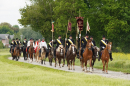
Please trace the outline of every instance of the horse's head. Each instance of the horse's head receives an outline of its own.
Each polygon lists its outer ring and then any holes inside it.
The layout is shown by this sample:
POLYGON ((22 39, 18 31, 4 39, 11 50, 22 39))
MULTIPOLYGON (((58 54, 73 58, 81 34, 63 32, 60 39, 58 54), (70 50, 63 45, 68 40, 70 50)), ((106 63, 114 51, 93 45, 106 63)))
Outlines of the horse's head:
POLYGON ((106 47, 106 49, 107 49, 109 53, 111 53, 112 43, 113 42, 109 42, 106 47))
POLYGON ((99 54, 97 53, 101 50, 96 46, 93 47, 94 49, 95 56, 99 54))
POLYGON ((41 53, 46 52, 46 48, 43 46, 41 49, 41 53))
POLYGON ((59 45, 58 49, 59 49, 61 55, 63 55, 64 51, 64 49, 63 45, 59 45))
POLYGON ((88 40, 87 43, 86 47, 89 49, 91 49, 92 43, 91 41, 93 40, 88 40))
POLYGON ((72 51, 73 56, 76 52, 76 48, 74 44, 71 44, 69 48, 70 53, 72 51))

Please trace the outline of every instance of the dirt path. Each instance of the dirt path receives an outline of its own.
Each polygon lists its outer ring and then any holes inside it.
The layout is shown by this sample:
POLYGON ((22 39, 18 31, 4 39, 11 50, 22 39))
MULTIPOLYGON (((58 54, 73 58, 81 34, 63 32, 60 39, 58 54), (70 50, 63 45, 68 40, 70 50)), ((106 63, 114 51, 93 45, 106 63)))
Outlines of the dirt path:
MULTIPOLYGON (((104 77, 113 78, 118 78, 123 79, 130 80, 130 74, 125 74, 121 72, 108 71, 108 74, 103 73, 101 69, 98 69, 94 68, 94 71, 91 73, 87 72, 87 74, 99 75, 104 77)), ((86 72, 83 72, 80 66, 75 66, 75 70, 68 70, 68 67, 66 65, 63 67, 59 68, 59 66, 55 67, 54 66, 54 62, 51 67, 49 64, 49 62, 46 62, 46 65, 41 65, 41 64, 34 61, 31 63, 29 64, 31 64, 43 66, 55 69, 66 71, 73 72, 84 73, 86 72)), ((24 60, 21 56, 19 60, 21 62, 29 63, 27 62, 29 61, 24 61, 24 60)), ((11 60, 12 60, 12 57, 7 58, 11 60)))

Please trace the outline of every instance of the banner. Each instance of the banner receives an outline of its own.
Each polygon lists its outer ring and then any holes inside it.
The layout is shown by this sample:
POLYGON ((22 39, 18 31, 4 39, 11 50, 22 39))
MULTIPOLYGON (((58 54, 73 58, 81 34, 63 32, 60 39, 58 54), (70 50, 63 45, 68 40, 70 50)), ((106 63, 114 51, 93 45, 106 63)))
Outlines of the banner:
POLYGON ((71 31, 71 24, 72 26, 71 22, 68 21, 68 30, 71 31))
POLYGON ((53 23, 55 22, 52 22, 52 30, 50 31, 54 32, 54 24, 53 23))
POLYGON ((86 34, 88 30, 89 32, 90 28, 89 23, 88 24, 88 20, 87 18, 87 23, 86 32, 86 34))
POLYGON ((79 30, 82 31, 83 31, 83 17, 76 17, 79 30))

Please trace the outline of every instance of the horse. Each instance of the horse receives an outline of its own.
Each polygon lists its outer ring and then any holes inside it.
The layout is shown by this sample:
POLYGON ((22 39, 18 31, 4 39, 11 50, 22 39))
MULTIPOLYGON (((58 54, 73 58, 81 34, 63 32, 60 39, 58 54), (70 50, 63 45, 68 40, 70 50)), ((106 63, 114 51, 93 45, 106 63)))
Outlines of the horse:
POLYGON ((56 63, 57 59, 59 62, 59 66, 61 69, 60 63, 61 65, 61 59, 63 59, 63 63, 62 67, 64 67, 65 61, 65 57, 64 59, 65 53, 65 51, 63 45, 59 45, 59 46, 56 50, 56 52, 55 65, 56 68, 56 63))
POLYGON ((53 57, 53 53, 54 53, 52 48, 50 49, 49 50, 48 57, 50 66, 52 66, 53 57))
POLYGON ((35 56, 36 62, 40 62, 41 58, 39 56, 39 51, 40 47, 38 46, 36 50, 35 56))
POLYGON ((88 40, 86 46, 86 47, 83 53, 82 65, 82 69, 84 72, 84 62, 85 64, 85 70, 87 73, 87 62, 89 59, 90 63, 90 72, 92 72, 92 67, 91 66, 93 65, 91 65, 93 53, 92 52, 92 44, 91 40, 88 40))
MULTIPOLYGON (((20 54, 20 50, 18 45, 17 44, 14 48, 14 52, 12 54, 12 60, 16 59, 16 61, 18 61, 20 54)), ((11 51, 12 53, 12 48, 11 51)))
POLYGON ((107 72, 108 67, 108 63, 110 58, 109 54, 111 51, 112 46, 112 42, 109 42, 106 46, 106 48, 102 51, 101 52, 102 56, 101 54, 101 58, 103 65, 103 70, 102 70, 105 74, 105 65, 106 67, 106 72, 108 75, 108 70, 107 72))
POLYGON ((41 64, 43 64, 43 59, 44 61, 44 65, 45 65, 46 53, 46 49, 43 45, 41 48, 41 64))
POLYGON ((70 70, 70 68, 72 71, 72 61, 73 63, 73 70, 75 70, 74 66, 75 64, 76 51, 76 48, 74 44, 71 44, 66 54, 66 58, 68 66, 68 70, 70 70), (70 67, 70 62, 71 64, 71 68, 70 67))
POLYGON ((26 48, 28 46, 27 45, 23 46, 23 50, 22 48, 24 60, 27 60, 26 48))
POLYGON ((98 55, 98 52, 101 50, 96 46, 93 47, 94 51, 93 57, 92 60, 92 64, 91 62, 92 66, 92 71, 93 69, 93 67, 95 62, 98 55))
POLYGON ((33 42, 30 42, 30 46, 27 54, 28 61, 29 63, 28 53, 30 58, 31 60, 32 58, 31 64, 33 60, 33 55, 34 51, 33 42))

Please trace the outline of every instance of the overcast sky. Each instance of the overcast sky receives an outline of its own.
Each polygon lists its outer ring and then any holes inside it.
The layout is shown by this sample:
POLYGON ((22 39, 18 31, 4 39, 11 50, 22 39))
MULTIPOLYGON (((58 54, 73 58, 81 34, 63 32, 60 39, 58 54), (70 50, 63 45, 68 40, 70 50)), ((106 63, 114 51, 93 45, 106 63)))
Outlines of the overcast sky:
POLYGON ((12 25, 19 25, 20 28, 21 27, 23 26, 20 26, 19 22, 18 24, 18 19, 22 18, 21 17, 20 12, 19 14, 19 9, 24 7, 25 5, 26 7, 26 3, 29 4, 30 4, 29 0, 0 0, 0 23, 4 22, 8 22, 9 23, 12 25))

